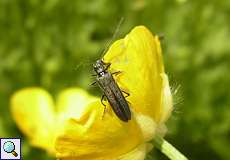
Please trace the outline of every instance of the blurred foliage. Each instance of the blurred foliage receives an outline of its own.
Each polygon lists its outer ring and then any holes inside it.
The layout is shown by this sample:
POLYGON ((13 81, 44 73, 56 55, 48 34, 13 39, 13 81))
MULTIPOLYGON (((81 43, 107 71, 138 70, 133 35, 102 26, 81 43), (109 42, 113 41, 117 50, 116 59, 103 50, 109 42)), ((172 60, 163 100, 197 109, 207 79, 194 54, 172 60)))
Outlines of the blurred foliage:
MULTIPOLYGON (((180 86, 179 90, 175 97, 175 110, 168 124, 170 130, 165 138, 191 159, 230 160, 230 108, 230 76, 229 72, 230 66, 230 0, 202 0, 198 1, 180 0, 164 0, 160 1, 144 0, 95 0, 79 1, 49 0, 45 1, 39 0, 0 0, 0 137, 22 136, 11 118, 9 108, 9 96, 18 89, 29 86, 42 86, 54 94, 68 86, 78 86, 89 90, 89 85, 92 81, 91 75, 92 71, 91 64, 97 59, 101 57, 107 42, 111 37, 120 18, 124 17, 125 21, 121 27, 118 38, 129 32, 134 26, 142 24, 146 26, 155 33, 164 33, 165 37, 162 45, 165 59, 166 70, 171 80, 174 90, 180 86)), ((43 151, 30 147, 27 141, 23 139, 23 149, 24 159, 51 159, 43 151)), ((167 159, 158 151, 154 150, 146 159, 167 159)), ((92 92, 98 89, 90 89, 92 92)))

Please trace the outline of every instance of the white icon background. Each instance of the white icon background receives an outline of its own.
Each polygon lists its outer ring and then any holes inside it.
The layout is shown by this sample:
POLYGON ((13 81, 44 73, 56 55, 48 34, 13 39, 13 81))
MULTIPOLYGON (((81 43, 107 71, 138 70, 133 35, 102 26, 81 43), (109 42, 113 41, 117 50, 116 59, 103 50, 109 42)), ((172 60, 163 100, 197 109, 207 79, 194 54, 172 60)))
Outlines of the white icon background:
POLYGON ((20 152, 21 148, 20 139, 9 139, 1 138, 1 151, 0 160, 6 160, 15 159, 13 160, 21 159, 21 154, 20 156, 21 152, 20 154, 21 150, 20 152), (16 158, 12 153, 8 153, 4 151, 4 143, 6 142, 9 141, 13 142, 15 146, 15 150, 14 151, 18 154, 16 158))

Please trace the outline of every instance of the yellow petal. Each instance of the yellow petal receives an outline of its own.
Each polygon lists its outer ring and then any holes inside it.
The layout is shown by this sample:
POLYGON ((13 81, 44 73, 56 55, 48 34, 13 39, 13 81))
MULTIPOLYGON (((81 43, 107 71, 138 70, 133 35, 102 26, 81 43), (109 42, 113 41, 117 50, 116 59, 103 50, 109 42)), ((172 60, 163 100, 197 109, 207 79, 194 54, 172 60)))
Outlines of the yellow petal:
POLYGON ((42 148, 50 152, 54 152, 54 139, 53 135, 54 113, 54 106, 52 98, 45 90, 38 88, 28 88, 17 91, 11 98, 11 111, 14 119, 21 131, 29 138, 30 142, 34 146, 42 148))
POLYGON ((121 75, 115 76, 115 78, 121 88, 131 95, 126 99, 131 103, 131 107, 135 112, 150 116, 158 123, 161 120, 162 106, 163 80, 161 74, 163 74, 164 70, 161 52, 160 42, 158 37, 154 37, 148 29, 143 26, 138 26, 133 29, 125 38, 117 41, 113 44, 107 53, 104 57, 104 61, 111 63, 110 71, 122 71, 121 75))
POLYGON ((153 148, 152 144, 145 143, 140 145, 130 152, 127 153, 122 156, 118 157, 117 160, 144 160, 146 156, 147 153, 153 148))
POLYGON ((88 113, 84 113, 86 118, 80 120, 73 117, 67 120, 65 124, 63 129, 57 139, 56 143, 57 157, 62 159, 66 159, 93 160, 102 160, 100 159, 110 160, 114 159, 126 153, 131 151, 143 142, 142 134, 135 121, 135 120, 126 123, 119 120, 110 107, 108 107, 104 116, 102 117, 104 109, 99 99, 97 101, 92 103, 84 107, 89 108, 88 113))
POLYGON ((163 82, 163 86, 162 101, 161 118, 160 122, 163 123, 168 119, 171 114, 171 113, 173 109, 173 102, 171 92, 169 85, 168 78, 166 74, 162 74, 161 77, 162 75, 163 82))
POLYGON ((88 112, 85 106, 90 103, 96 100, 97 98, 88 94, 85 90, 78 88, 70 88, 66 89, 59 94, 57 100, 57 112, 59 121, 61 119, 63 120, 70 117, 75 117, 73 118, 79 119, 83 117, 85 112, 88 112))
POLYGON ((142 132, 143 138, 144 136, 145 141, 149 141, 154 138, 155 135, 158 127, 158 124, 149 116, 143 115, 145 114, 135 113, 135 112, 133 113, 138 124, 142 132))

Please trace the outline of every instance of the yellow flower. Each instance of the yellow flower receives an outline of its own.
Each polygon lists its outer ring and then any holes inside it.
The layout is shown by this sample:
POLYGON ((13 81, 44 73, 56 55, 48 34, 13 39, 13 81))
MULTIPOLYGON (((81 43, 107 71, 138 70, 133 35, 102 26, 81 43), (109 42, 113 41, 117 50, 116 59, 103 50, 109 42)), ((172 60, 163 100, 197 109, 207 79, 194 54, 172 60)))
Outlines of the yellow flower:
POLYGON ((157 36, 153 36, 150 31, 143 26, 138 26, 133 29, 125 38, 117 41, 112 45, 104 57, 103 61, 111 63, 110 71, 121 71, 122 73, 114 77, 121 89, 131 94, 126 98, 130 105, 132 112, 132 118, 128 123, 121 121, 112 110, 108 103, 106 103, 107 108, 104 117, 103 114, 104 108, 100 101, 100 98, 91 96, 82 89, 71 88, 66 90, 59 94, 55 105, 52 99, 48 93, 42 89, 36 88, 25 89, 17 92, 12 96, 11 103, 13 116, 20 129, 27 135, 34 146, 40 147, 52 153, 56 153, 57 158, 64 160, 143 160, 152 146, 148 141, 154 138, 156 134, 164 135, 165 131, 164 123, 170 115, 172 108, 172 100, 169 86, 167 76, 164 72, 164 69, 161 52, 160 42, 157 36), (56 106, 56 113, 53 107, 56 106))
POLYGON ((15 93, 11 98, 11 111, 14 119, 18 126, 21 130, 28 138, 30 141, 32 145, 42 148, 46 149, 50 152, 54 152, 54 147, 53 149, 54 144, 53 127, 54 121, 55 123, 54 110, 54 105, 53 100, 49 93, 41 89, 37 88, 26 88, 15 93))

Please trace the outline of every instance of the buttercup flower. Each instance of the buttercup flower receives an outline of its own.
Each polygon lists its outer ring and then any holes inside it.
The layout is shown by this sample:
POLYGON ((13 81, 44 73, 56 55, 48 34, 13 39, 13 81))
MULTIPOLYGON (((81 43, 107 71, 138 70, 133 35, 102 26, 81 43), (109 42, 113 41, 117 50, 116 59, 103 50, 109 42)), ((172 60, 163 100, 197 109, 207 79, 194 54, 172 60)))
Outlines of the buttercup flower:
POLYGON ((166 130, 164 124, 170 115, 172 108, 172 99, 167 76, 164 71, 160 42, 157 36, 153 36, 149 30, 143 26, 137 26, 124 38, 117 41, 112 45, 104 57, 103 61, 111 64, 109 71, 121 71, 121 74, 113 76, 120 88, 131 95, 125 99, 129 102, 130 108, 132 112, 132 118, 128 123, 120 120, 112 110, 108 102, 105 102, 107 107, 103 117, 104 107, 100 101, 100 97, 95 97, 90 95, 83 90, 78 88, 73 88, 67 89, 60 93, 55 104, 49 93, 39 88, 34 88, 24 89, 15 93, 11 100, 11 107, 14 118, 18 126, 29 139, 32 145, 45 149, 51 153, 56 155, 57 159, 69 160, 143 160, 148 152, 153 146, 149 141, 157 135, 163 136, 166 130))

